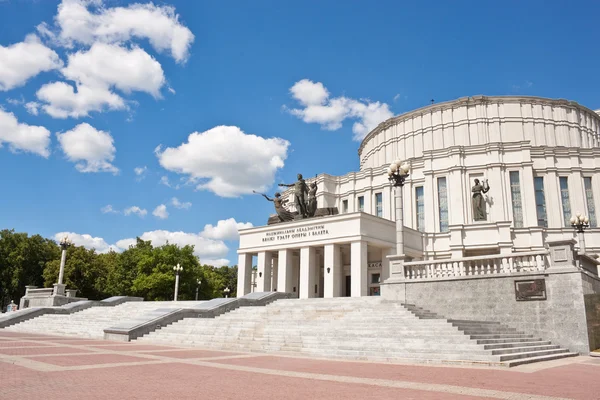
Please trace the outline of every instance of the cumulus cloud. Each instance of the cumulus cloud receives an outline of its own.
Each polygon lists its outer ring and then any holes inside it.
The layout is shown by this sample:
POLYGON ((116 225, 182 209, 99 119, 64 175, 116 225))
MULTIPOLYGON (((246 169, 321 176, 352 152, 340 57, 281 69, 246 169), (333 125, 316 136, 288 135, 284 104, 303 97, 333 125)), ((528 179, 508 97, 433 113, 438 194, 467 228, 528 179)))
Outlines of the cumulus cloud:
POLYGON ((88 116, 91 111, 101 112, 107 109, 114 110, 126 109, 125 101, 118 95, 112 92, 108 88, 102 87, 91 87, 83 85, 76 85, 76 89, 71 85, 65 82, 53 82, 44 85, 37 91, 36 95, 39 100, 44 103, 42 108, 46 113, 55 118, 59 118, 63 119, 68 117, 77 118, 88 116))
POLYGON ((115 157, 116 150, 113 144, 113 137, 107 132, 98 130, 86 123, 78 124, 73 130, 62 133, 57 133, 57 137, 63 151, 69 160, 76 163, 76 169, 81 172, 108 172, 117 173, 118 169, 111 164, 115 157))
POLYGON ((190 30, 180 23, 174 7, 168 6, 158 6, 151 3, 145 4, 132 4, 126 7, 105 7, 102 1, 76 0, 63 0, 59 7, 53 26, 43 24, 38 27, 39 32, 70 48, 76 43, 90 45, 97 42, 108 43, 121 43, 134 39, 148 39, 152 47, 158 51, 168 51, 177 62, 185 62, 189 55, 189 49, 194 40, 194 36, 190 30))
POLYGON ((113 209, 112 205, 107 205, 101 208, 101 212, 105 214, 110 213, 119 213, 119 211, 114 209, 113 209))
POLYGON ((28 102, 23 106, 26 108, 27 112, 33 115, 37 116, 39 112, 39 109, 41 105, 40 103, 35 102, 31 101, 33 102, 28 102))
MULTIPOLYGON (((145 232, 139 238, 145 241, 151 241, 154 246, 160 246, 167 243, 176 244, 180 246, 194 245, 194 254, 200 258, 202 263, 206 263, 204 259, 221 259, 225 257, 228 251, 228 248, 223 241, 209 239, 198 234, 182 232, 174 232, 163 230, 157 230, 153 231, 145 232)), ((130 246, 135 244, 136 238, 128 238, 117 241, 116 245, 122 249, 126 249, 130 246)))
POLYGON ((137 176, 141 176, 142 175, 147 171, 147 167, 145 166, 143 167, 138 167, 134 168, 134 172, 137 176))
POLYGON ((394 116, 386 103, 374 102, 367 100, 358 100, 342 96, 331 98, 328 91, 321 82, 314 82, 305 78, 295 83, 290 89, 291 96, 300 103, 302 108, 284 109, 307 123, 316 123, 326 130, 336 130, 342 127, 342 122, 347 119, 352 119, 356 120, 353 126, 354 140, 360 141, 381 122, 394 116))
POLYGON ((5 47, 0 45, 0 91, 6 91, 24 85, 31 78, 42 72, 60 68, 62 66, 62 62, 56 52, 45 46, 36 35, 28 35, 23 42, 18 43, 5 47))
POLYGON ((34 126, 19 122, 13 113, 10 113, 0 109, 0 148, 3 144, 7 144, 10 150, 14 152, 22 151, 37 154, 43 157, 47 158, 50 153, 49 147, 50 143, 50 134, 49 130, 41 126, 34 126))
POLYGON ((134 46, 130 49, 123 46, 100 43, 95 43, 89 50, 77 52, 68 56, 68 65, 62 71, 63 75, 69 80, 91 87, 114 87, 126 93, 137 91, 147 92, 155 97, 159 97, 161 88, 165 82, 165 77, 161 65, 151 56, 142 49, 134 46))
POLYGON ((216 267, 228 266, 231 265, 230 260, 221 258, 222 259, 204 259, 200 262, 204 265, 210 265, 216 267))
POLYGON ((124 210, 124 214, 127 216, 131 215, 132 214, 140 216, 138 217, 143 217, 147 214, 147 210, 145 209, 143 209, 137 206, 132 206, 124 210))
POLYGON ((42 107, 45 112, 56 118, 65 118, 70 117, 77 118, 86 116, 93 111, 98 112, 108 109, 116 110, 127 108, 125 100, 111 90, 115 88, 127 94, 136 91, 146 92, 156 98, 160 97, 160 91, 166 80, 161 66, 156 60, 143 50, 137 47, 127 48, 123 46, 95 42, 89 50, 77 52, 68 56, 68 65, 60 71, 66 79, 75 83, 76 91, 73 86, 65 82, 55 82, 43 85, 36 94, 38 100, 44 103, 42 107))
MULTIPOLYGON (((273 183, 275 172, 284 166, 288 148, 290 143, 282 138, 273 138, 267 139, 254 135, 244 133, 240 128, 233 126, 218 126, 202 133, 196 132, 189 135, 188 141, 175 148, 167 148, 163 150, 159 146, 155 151, 161 166, 170 171, 188 175, 192 181, 198 182, 196 188, 202 190, 208 190, 222 197, 236 197, 242 194, 252 193, 253 190, 264 191, 273 183), (239 153, 231 150, 241 148, 246 156, 240 157, 239 153)), ((165 185, 169 180, 160 181, 165 185)))
POLYGON ((88 234, 79 234, 72 232, 59 232, 54 235, 54 240, 58 242, 64 237, 68 236, 71 241, 77 246, 82 246, 88 249, 95 249, 99 253, 106 253, 111 250, 116 251, 120 251, 117 247, 113 245, 109 245, 103 238, 97 237, 93 237, 88 234))
POLYGON ((152 214, 157 217, 161 219, 167 219, 169 215, 167 208, 165 204, 161 204, 155 208, 152 214))
POLYGON ((192 203, 190 202, 181 202, 175 197, 173 197, 171 201, 171 203, 175 208, 182 209, 189 209, 192 205, 192 203))
POLYGON ((249 222, 245 223, 236 222, 235 218, 231 218, 224 220, 218 220, 216 227, 210 224, 206 224, 202 232, 202 236, 210 239, 223 240, 235 240, 239 239, 239 235, 238 230, 241 229, 252 228, 253 224, 249 222))

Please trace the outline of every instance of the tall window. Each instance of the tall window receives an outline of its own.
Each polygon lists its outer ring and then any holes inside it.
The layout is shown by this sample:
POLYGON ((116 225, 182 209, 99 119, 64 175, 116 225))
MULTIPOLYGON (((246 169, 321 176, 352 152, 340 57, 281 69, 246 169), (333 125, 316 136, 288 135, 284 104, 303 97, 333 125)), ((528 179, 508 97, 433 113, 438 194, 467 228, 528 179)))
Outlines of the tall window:
POLYGON ((510 181, 511 197, 512 201, 513 219, 514 227, 518 228, 523 227, 523 217, 521 195, 519 173, 518 171, 512 171, 509 173, 510 181))
POLYGON ((590 227, 597 227, 597 222, 595 212, 595 208, 593 195, 592 184, 592 177, 584 177, 584 186, 586 198, 587 208, 589 220, 590 227))
POLYGON ((446 177, 441 177, 437 179, 438 189, 438 193, 439 215, 439 226, 440 232, 448 232, 448 213, 447 190, 447 184, 446 177))
POLYGON ((382 194, 383 193, 377 193, 375 194, 376 210, 376 216, 381 217, 383 216, 382 194))
POLYGON ((546 207, 545 203, 544 184, 543 177, 534 177, 534 185, 536 206, 537 218, 538 222, 538 226, 544 227, 548 227, 547 220, 546 207))
POLYGON ((364 196, 359 196, 358 199, 358 211, 363 212, 364 212, 364 196))
POLYGON ((342 211, 343 213, 347 213, 348 211, 348 200, 346 199, 342 201, 342 211))
POLYGON ((416 206, 416 216, 417 230, 424 231, 425 227, 425 223, 424 219, 425 215, 424 204, 424 191, 422 186, 415 188, 416 206))
POLYGON ((559 177, 559 182, 560 188, 561 198, 563 213, 563 222, 565 227, 570 227, 570 219, 572 215, 571 211, 569 195, 568 186, 568 177, 559 177))

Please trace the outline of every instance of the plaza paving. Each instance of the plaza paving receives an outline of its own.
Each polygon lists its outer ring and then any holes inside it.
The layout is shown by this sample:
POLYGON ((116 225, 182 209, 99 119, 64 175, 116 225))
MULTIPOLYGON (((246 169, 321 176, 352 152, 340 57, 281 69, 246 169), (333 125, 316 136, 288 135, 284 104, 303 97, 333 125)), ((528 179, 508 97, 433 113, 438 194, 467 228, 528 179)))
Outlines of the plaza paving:
POLYGON ((159 399, 163 398, 194 399, 457 399, 483 398, 504 399, 600 399, 600 358, 582 356, 517 367, 511 369, 467 366, 438 366, 339 361, 251 353, 229 352, 159 345, 115 342, 35 335, 0 330, 0 399, 159 399))

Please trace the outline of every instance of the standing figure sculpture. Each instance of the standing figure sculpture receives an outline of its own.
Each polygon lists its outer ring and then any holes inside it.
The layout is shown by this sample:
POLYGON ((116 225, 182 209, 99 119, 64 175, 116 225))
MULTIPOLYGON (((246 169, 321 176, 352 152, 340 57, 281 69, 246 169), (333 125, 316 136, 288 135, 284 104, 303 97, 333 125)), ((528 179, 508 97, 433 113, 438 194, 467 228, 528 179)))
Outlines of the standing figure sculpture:
POLYGON ((488 192, 490 188, 487 179, 481 185, 479 180, 475 178, 474 182, 475 184, 472 188, 472 201, 473 221, 487 221, 486 204, 483 194, 488 192))
POLYGON ((315 214, 317 209, 317 200, 316 196, 317 188, 317 184, 318 183, 314 182, 310 184, 310 187, 308 191, 307 212, 308 217, 314 217, 315 214))
MULTIPOLYGON (((288 201, 287 199, 282 199, 281 194, 278 192, 274 194, 275 198, 271 198, 264 194, 259 193, 269 201, 273 202, 278 217, 281 222, 292 221, 294 218, 293 214, 287 210, 284 206, 288 201)), ((258 192, 253 192, 256 193, 258 192)))
POLYGON ((298 213, 301 218, 307 218, 307 213, 305 199, 305 194, 308 193, 308 188, 302 176, 302 174, 298 174, 297 177, 298 181, 293 184, 284 184, 282 183, 278 186, 287 187, 294 187, 294 191, 295 203, 298 213))

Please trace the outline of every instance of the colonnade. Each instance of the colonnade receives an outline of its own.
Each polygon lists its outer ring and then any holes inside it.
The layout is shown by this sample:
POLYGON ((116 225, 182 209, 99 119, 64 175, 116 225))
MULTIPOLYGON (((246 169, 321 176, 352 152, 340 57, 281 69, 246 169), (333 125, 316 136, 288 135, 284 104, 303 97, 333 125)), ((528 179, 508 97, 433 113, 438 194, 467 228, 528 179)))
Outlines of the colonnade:
POLYGON ((276 250, 252 252, 240 252, 238 262, 238 278, 237 295, 240 297, 253 291, 258 292, 276 291, 281 292, 296 293, 299 298, 323 297, 327 298, 340 297, 349 295, 353 297, 368 296, 370 287, 376 274, 377 285, 389 276, 389 264, 387 256, 393 254, 393 248, 380 248, 362 240, 348 243, 331 243, 318 246, 290 247, 276 250), (256 288, 252 289, 252 272, 254 256, 256 256, 256 288), (374 261, 381 265, 375 274, 369 272, 369 263, 374 261))

